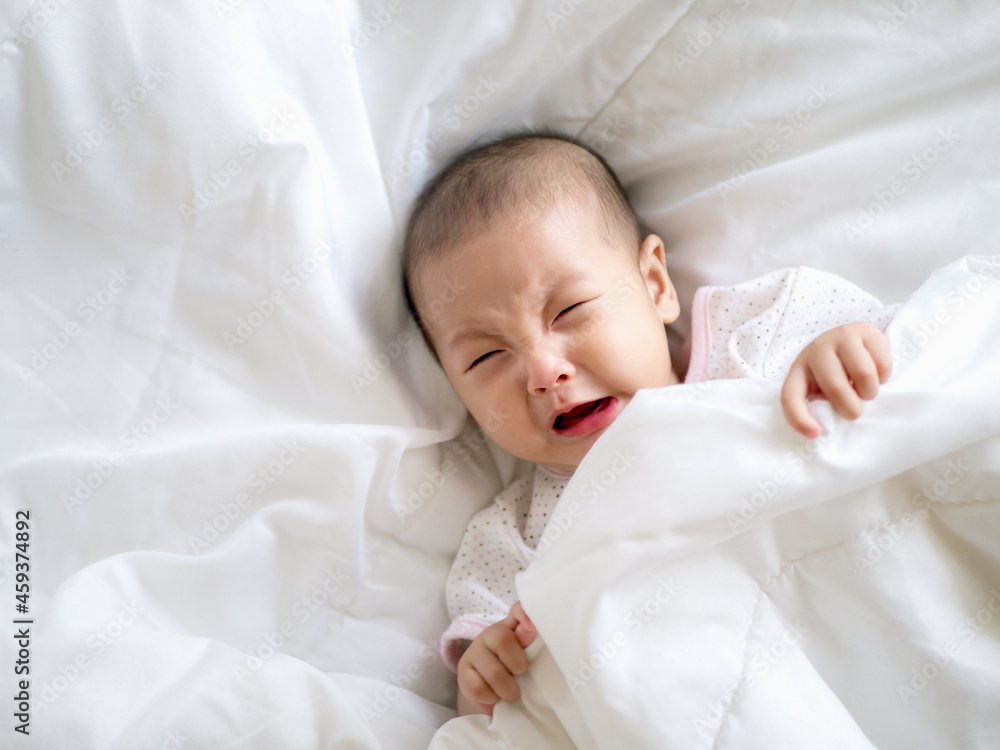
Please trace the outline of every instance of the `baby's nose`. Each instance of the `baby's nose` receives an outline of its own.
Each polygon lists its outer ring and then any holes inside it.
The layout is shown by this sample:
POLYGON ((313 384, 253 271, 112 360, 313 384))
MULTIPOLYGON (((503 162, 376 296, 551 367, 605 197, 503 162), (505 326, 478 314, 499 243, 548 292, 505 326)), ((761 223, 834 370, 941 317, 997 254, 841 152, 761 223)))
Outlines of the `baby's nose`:
POLYGON ((573 366, 560 350, 550 345, 536 345, 527 352, 527 386, 530 393, 540 395, 569 379, 575 371, 573 366))

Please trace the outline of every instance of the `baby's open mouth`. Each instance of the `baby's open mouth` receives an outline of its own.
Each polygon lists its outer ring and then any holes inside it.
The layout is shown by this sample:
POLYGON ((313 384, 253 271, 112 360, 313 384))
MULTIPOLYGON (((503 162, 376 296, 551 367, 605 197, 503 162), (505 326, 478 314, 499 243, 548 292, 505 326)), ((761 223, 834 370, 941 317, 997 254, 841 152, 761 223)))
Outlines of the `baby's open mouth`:
POLYGON ((557 416, 554 421, 553 425, 553 429, 559 432, 570 428, 579 423, 590 415, 607 407, 611 401, 611 397, 606 397, 601 399, 581 404, 568 411, 557 416))

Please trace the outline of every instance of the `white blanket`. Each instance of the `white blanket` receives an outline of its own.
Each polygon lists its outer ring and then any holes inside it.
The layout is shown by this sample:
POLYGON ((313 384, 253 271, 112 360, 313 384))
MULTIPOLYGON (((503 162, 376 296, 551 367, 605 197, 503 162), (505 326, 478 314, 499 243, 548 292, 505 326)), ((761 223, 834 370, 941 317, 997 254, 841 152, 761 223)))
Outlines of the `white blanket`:
POLYGON ((825 436, 807 442, 784 424, 778 401, 780 381, 734 380, 642 391, 596 445, 567 486, 539 547, 546 551, 518 578, 517 593, 540 633, 521 702, 499 705, 492 723, 481 717, 458 718, 439 731, 432 748, 512 747, 549 748, 840 748, 996 748, 1000 743, 1000 389, 1000 256, 965 259, 938 272, 905 304, 887 330, 894 358, 893 376, 857 422, 842 421, 824 402, 813 402, 826 427, 825 436))

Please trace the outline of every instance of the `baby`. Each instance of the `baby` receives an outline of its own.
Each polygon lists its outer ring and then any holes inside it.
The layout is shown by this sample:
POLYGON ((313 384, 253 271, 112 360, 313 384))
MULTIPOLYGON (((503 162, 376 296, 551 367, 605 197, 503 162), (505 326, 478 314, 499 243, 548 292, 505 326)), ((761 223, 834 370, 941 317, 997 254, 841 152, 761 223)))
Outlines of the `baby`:
POLYGON ((681 307, 666 268, 664 242, 637 217, 619 180, 601 157, 574 139, 546 131, 515 134, 464 152, 441 171, 419 196, 407 226, 404 253, 404 284, 410 309, 454 390, 499 447, 531 464, 470 523, 447 582, 447 604, 454 621, 442 638, 442 656, 458 677, 458 713, 491 713, 496 702, 520 698, 515 676, 527 670, 526 648, 535 638, 534 627, 517 600, 513 577, 530 563, 546 522, 569 478, 592 446, 624 410, 638 390, 718 378, 785 377, 780 402, 789 425, 810 439, 823 432, 808 406, 809 397, 824 396, 838 415, 854 420, 890 375, 891 358, 883 330, 892 314, 875 299, 838 277, 804 268, 780 271, 736 287, 703 287, 695 293, 691 335, 677 363, 672 362, 664 328, 678 319, 681 307))

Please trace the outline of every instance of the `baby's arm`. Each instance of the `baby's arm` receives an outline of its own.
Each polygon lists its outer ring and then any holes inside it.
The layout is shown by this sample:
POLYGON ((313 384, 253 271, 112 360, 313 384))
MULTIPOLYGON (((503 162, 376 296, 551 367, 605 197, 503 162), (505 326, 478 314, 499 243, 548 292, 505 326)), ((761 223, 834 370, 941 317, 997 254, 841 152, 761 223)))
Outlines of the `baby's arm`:
POLYGON ((501 700, 516 701, 521 695, 515 676, 524 673, 528 667, 528 662, 524 649, 534 641, 537 631, 520 604, 516 602, 511 608, 506 618, 487 628, 474 639, 459 661, 457 673, 459 690, 458 707, 460 716, 472 713, 482 713, 492 716, 494 705, 501 700))
POLYGON ((891 372, 892 361, 886 337, 878 327, 869 323, 857 322, 843 325, 823 333, 804 349, 793 363, 785 380, 781 395, 781 403, 786 419, 792 427, 808 438, 817 438, 822 432, 821 426, 808 409, 807 396, 819 394, 829 400, 836 414, 848 419, 857 419, 862 413, 861 399, 870 400, 876 397, 880 383, 885 383, 891 372))

